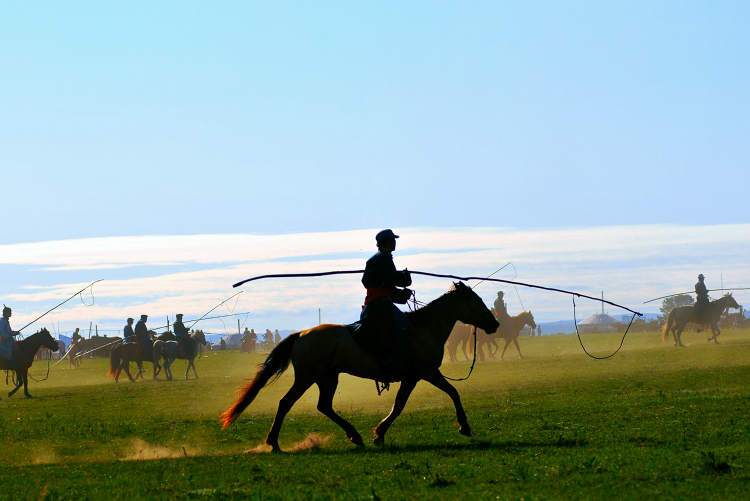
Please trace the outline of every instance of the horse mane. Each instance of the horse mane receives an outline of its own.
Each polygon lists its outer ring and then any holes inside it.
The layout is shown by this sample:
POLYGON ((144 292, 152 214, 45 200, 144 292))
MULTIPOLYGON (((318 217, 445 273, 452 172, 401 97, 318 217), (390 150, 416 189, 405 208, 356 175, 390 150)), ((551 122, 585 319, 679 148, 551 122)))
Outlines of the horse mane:
POLYGON ((451 289, 434 300, 412 311, 406 312, 407 317, 412 325, 418 326, 423 325, 428 322, 429 318, 433 316, 435 310, 439 308, 444 299, 460 290, 462 288, 469 288, 461 282, 456 282, 451 289))

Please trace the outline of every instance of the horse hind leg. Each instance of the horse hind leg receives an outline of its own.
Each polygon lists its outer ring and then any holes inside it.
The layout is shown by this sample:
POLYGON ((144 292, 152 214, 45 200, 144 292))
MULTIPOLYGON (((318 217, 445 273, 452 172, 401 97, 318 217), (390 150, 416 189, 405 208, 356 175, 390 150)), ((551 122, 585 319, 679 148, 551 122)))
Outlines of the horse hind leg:
POLYGON ((20 375, 16 371, 16 377, 17 379, 15 388, 8 393, 8 397, 12 396, 19 390, 23 383, 20 375))
POLYGON ((270 446, 274 452, 280 452, 281 450, 278 443, 278 439, 283 421, 286 415, 291 409, 296 402, 312 385, 313 381, 301 381, 295 374, 295 381, 293 385, 283 398, 280 400, 275 418, 271 428, 266 438, 265 443, 270 446))
POLYGON ((364 447, 364 443, 362 437, 353 426, 334 411, 332 404, 335 393, 338 383, 338 375, 326 376, 321 378, 316 382, 319 388, 320 394, 317 409, 323 414, 329 418, 342 428, 351 442, 357 446, 364 447))

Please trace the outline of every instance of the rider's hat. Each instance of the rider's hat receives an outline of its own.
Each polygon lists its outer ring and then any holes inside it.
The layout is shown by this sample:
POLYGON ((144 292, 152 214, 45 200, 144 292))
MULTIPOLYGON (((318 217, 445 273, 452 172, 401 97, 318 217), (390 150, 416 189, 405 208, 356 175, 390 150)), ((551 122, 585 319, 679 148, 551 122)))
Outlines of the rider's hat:
POLYGON ((142 319, 145 319, 149 317, 147 316, 149 315, 143 314, 139 317, 142 319))
POLYGON ((179 313, 175 316, 179 318, 183 317, 183 314, 182 313, 179 313))
POLYGON ((503 296, 504 294, 504 292, 502 291, 498 291, 497 295, 499 296, 503 296))
POLYGON ((703 279, 705 278, 703 274, 699 274, 698 277, 699 279, 703 279))
POLYGON ((390 229, 385 229, 376 234, 376 241, 377 243, 381 243, 391 239, 395 239, 399 238, 399 236, 394 234, 392 230, 390 229))

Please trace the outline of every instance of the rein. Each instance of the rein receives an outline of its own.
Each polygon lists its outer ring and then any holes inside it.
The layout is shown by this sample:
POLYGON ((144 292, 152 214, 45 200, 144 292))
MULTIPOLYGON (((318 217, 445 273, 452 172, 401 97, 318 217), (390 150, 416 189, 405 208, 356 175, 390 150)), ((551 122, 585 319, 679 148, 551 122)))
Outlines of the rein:
POLYGON ((444 378, 451 381, 463 381, 468 379, 471 375, 473 371, 477 358, 477 326, 473 326, 474 348, 473 359, 471 367, 469 372, 467 376, 463 378, 451 378, 447 376, 443 375, 444 378))

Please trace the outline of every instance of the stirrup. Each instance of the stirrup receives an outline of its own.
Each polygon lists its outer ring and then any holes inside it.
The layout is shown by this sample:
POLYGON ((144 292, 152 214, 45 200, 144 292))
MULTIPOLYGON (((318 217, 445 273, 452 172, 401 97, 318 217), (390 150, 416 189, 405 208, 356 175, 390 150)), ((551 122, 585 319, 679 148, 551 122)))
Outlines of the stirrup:
POLYGON ((376 389, 378 393, 378 396, 381 396, 382 392, 385 391, 389 391, 390 389, 390 383, 387 382, 383 383, 380 382, 376 380, 375 379, 376 389))

